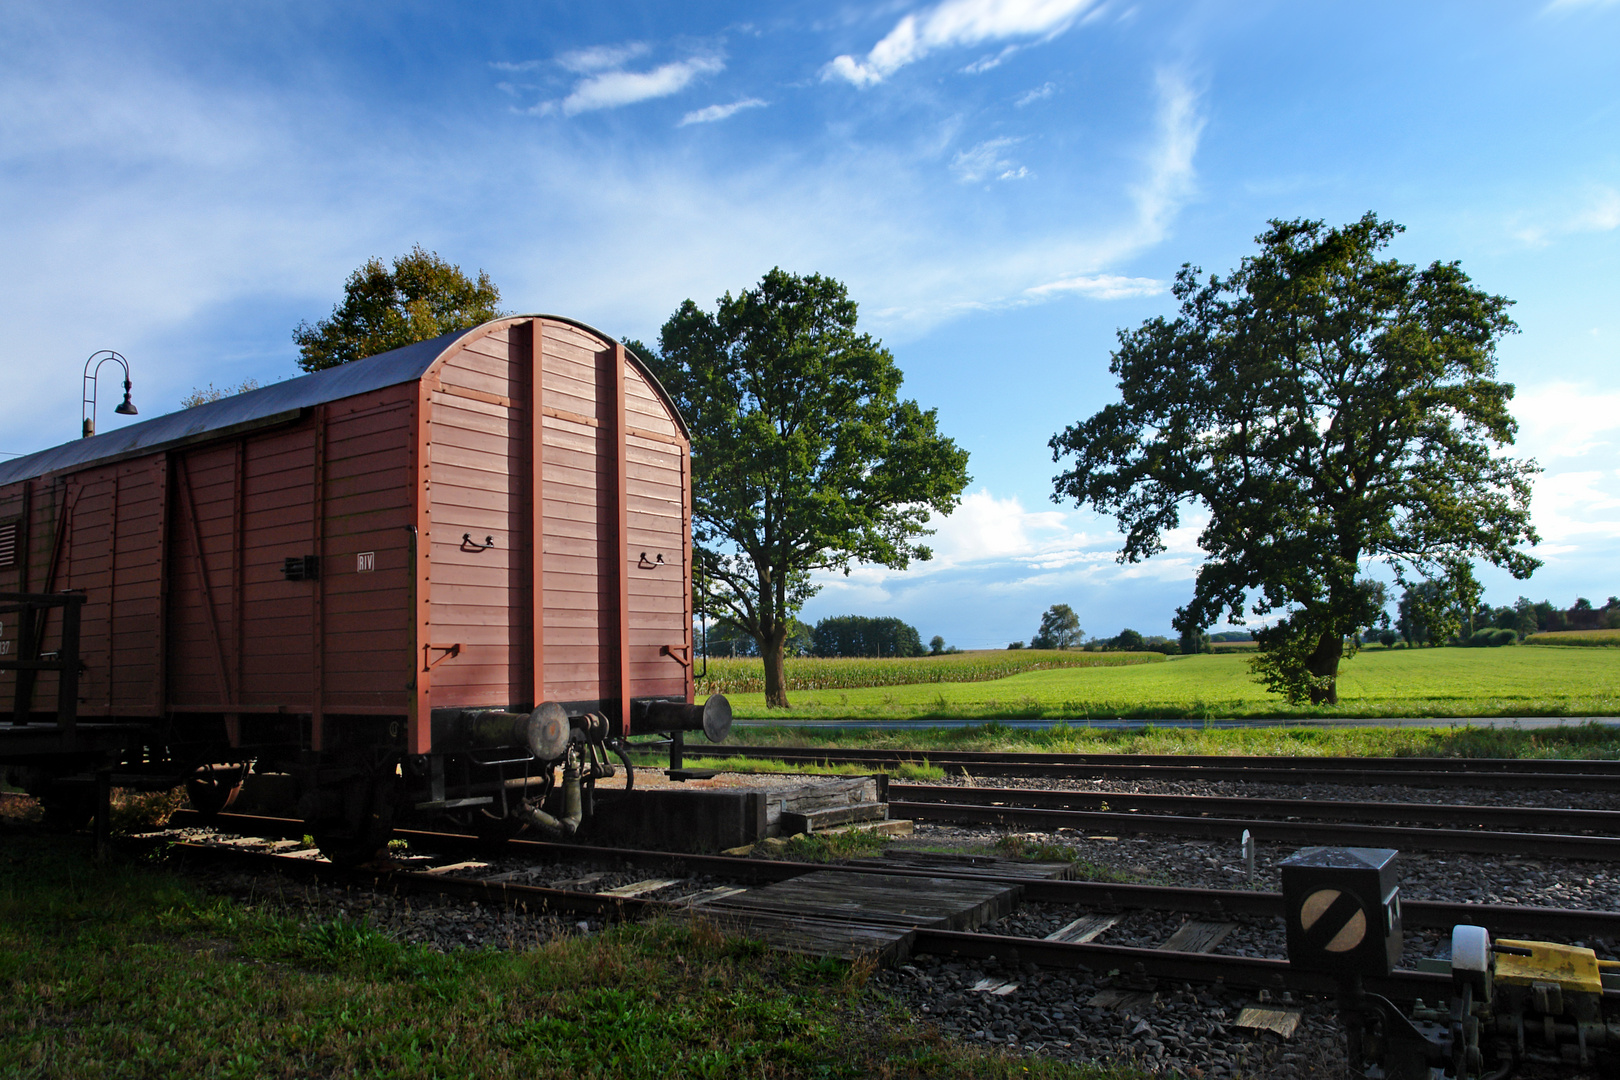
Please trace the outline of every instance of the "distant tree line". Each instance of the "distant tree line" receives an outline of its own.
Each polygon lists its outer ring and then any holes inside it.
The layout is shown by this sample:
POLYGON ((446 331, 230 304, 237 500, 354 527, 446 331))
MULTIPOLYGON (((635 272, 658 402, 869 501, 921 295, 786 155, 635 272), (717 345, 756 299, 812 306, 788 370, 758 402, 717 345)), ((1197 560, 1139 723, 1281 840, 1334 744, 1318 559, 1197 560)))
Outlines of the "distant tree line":
POLYGON ((1389 646, 1400 640, 1410 647, 1449 645, 1496 646, 1517 643, 1533 633, 1620 628, 1620 597, 1610 596, 1601 608, 1588 599, 1580 596, 1570 608, 1558 608, 1549 601, 1534 602, 1521 595, 1514 604, 1494 607, 1481 601, 1478 587, 1456 589, 1441 581, 1423 580, 1406 587, 1400 600, 1392 631, 1381 632, 1379 639, 1389 646))
POLYGON ((926 655, 917 629, 897 618, 846 615, 821 619, 815 625, 811 634, 811 654, 820 657, 913 657, 926 655))
MULTIPOLYGON (((821 619, 812 627, 794 619, 784 645, 785 655, 827 657, 911 657, 954 654, 961 650, 948 645, 942 636, 936 634, 925 649, 917 628, 897 618, 846 615, 821 619)), ((754 636, 734 623, 721 620, 708 626, 706 631, 707 655, 714 657, 758 657, 758 642, 754 636)))

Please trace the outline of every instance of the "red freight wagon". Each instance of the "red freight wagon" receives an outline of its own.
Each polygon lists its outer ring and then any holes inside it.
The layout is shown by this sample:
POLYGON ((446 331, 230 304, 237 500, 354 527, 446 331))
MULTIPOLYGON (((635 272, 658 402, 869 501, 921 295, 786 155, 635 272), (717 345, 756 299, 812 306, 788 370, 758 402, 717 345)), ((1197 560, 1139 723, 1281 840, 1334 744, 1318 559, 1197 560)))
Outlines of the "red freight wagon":
MULTIPOLYGON (((0 464, 0 594, 82 592, 78 727, 134 732, 120 768, 190 774, 195 802, 222 804, 248 765, 298 776, 301 812, 328 853, 353 859, 376 849, 401 809, 497 828, 522 821, 572 832, 595 780, 613 772, 609 756, 632 731, 704 730, 722 738, 730 716, 723 698, 693 706, 689 435, 673 403, 635 355, 589 326, 553 316, 514 316, 0 464), (562 766, 561 798, 543 808, 562 766)), ((46 670, 0 671, 0 699, 17 701, 14 725, 47 721, 59 674, 46 670)), ((48 657, 61 647, 61 618, 4 619, 0 648, 48 657)), ((41 757, 22 776, 48 790, 64 770, 41 757)))

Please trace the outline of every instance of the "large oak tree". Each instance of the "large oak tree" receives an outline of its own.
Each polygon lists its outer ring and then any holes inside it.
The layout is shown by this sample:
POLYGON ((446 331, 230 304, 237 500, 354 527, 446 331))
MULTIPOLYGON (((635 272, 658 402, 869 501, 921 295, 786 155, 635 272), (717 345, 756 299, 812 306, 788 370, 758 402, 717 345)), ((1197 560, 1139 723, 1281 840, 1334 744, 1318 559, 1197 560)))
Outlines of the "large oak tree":
POLYGON ((888 349, 856 329, 857 307, 841 283, 819 275, 799 276, 774 269, 751 291, 722 297, 711 314, 688 299, 662 327, 659 352, 634 344, 677 402, 692 431, 693 531, 700 606, 750 633, 760 645, 768 705, 787 706, 782 647, 798 610, 816 590, 811 574, 820 570, 845 570, 857 562, 899 568, 932 557, 922 538, 931 513, 950 513, 968 482, 967 453, 937 430, 936 413, 898 395, 903 377, 888 349))
POLYGON ((1335 702, 1337 669, 1355 631, 1371 622, 1374 592, 1362 575, 1371 562, 1386 562, 1403 582, 1410 573, 1462 583, 1474 559, 1488 561, 1523 579, 1540 563, 1521 548, 1538 540, 1528 515, 1535 462, 1501 455, 1517 430, 1508 408, 1514 387, 1495 379, 1496 342, 1517 328, 1506 313, 1511 301, 1475 288, 1455 261, 1418 268, 1379 256, 1401 227, 1370 214, 1339 229, 1311 220, 1275 221, 1257 240, 1260 250, 1224 279, 1184 265, 1174 285, 1181 315, 1121 332, 1111 363, 1123 399, 1050 439, 1055 461, 1073 461, 1055 480, 1055 501, 1071 499, 1116 517, 1125 538, 1119 560, 1135 562, 1158 553, 1187 508, 1202 507, 1210 517, 1197 542, 1208 556, 1197 575, 1193 598, 1174 620, 1182 633, 1202 631, 1223 615, 1240 625, 1246 616, 1272 617, 1260 631, 1254 670, 1266 685, 1292 701, 1335 702))
POLYGON ((333 309, 332 316, 313 325, 302 321, 292 334, 302 353, 298 364, 310 373, 478 325, 500 316, 500 292, 484 270, 472 279, 434 252, 424 251, 418 244, 407 254, 394 259, 391 267, 373 257, 351 274, 346 283, 343 301, 333 309))

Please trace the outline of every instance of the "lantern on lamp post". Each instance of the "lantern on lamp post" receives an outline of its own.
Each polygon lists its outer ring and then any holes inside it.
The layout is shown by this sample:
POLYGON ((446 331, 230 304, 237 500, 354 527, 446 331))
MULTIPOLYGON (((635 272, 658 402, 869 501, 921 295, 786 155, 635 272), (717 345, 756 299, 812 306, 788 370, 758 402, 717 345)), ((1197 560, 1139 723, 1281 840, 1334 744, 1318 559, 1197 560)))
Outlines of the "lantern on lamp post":
POLYGON ((95 424, 97 397, 97 379, 100 367, 109 360, 115 360, 122 366, 124 373, 124 399, 114 410, 117 414, 133 416, 139 414, 132 402, 130 394, 132 387, 127 360, 118 352, 111 350, 100 350, 88 357, 84 370, 84 387, 82 417, 82 437, 87 438, 95 435, 95 424))

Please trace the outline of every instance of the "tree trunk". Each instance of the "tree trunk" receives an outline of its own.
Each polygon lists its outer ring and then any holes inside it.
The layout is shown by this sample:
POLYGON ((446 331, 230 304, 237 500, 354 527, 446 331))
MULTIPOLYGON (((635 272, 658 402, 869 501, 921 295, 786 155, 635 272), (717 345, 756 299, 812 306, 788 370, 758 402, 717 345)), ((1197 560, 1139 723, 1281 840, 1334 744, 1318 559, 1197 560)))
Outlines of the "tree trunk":
POLYGON ((1307 669, 1314 678, 1325 682, 1311 687, 1310 696, 1312 704, 1336 704, 1338 700, 1336 689, 1336 673, 1343 654, 1344 645, 1343 636, 1335 632, 1326 632, 1321 637, 1317 646, 1307 660, 1307 669))
POLYGON ((766 707, 771 708, 789 708, 786 692, 784 649, 786 631, 784 627, 757 638, 764 669, 766 707))

